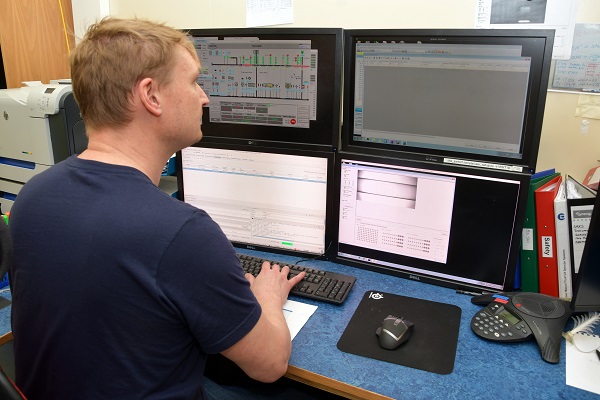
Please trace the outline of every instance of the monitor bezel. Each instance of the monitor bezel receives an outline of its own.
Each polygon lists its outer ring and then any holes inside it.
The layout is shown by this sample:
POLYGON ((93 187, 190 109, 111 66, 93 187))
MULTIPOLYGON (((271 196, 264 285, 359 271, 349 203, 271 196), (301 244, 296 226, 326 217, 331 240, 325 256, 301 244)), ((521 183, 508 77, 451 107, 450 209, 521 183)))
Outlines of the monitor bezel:
POLYGON ((345 152, 338 152, 336 159, 335 172, 336 177, 334 199, 336 206, 333 217, 334 236, 330 257, 334 262, 372 271, 417 281, 474 293, 482 293, 512 291, 515 280, 515 274, 519 257, 523 223, 525 218, 525 211, 530 180, 530 174, 501 171, 442 164, 396 157, 385 157, 361 153, 345 152), (496 289, 451 279, 384 266, 338 256, 341 178, 341 167, 343 159, 350 159, 358 161, 428 169, 471 175, 479 175, 487 177, 513 180, 520 182, 521 188, 519 192, 513 232, 513 243, 509 251, 506 272, 506 277, 503 288, 496 289))
MULTIPOLYGON (((232 241, 233 246, 237 248, 289 255, 305 258, 325 260, 329 259, 329 253, 332 247, 333 233, 333 213, 335 206, 333 202, 335 175, 334 177, 336 152, 330 151, 300 148, 251 145, 250 146, 237 143, 218 143, 202 141, 188 147, 201 147, 239 151, 258 152, 326 158, 327 162, 326 214, 325 219, 325 241, 324 245, 325 251, 321 254, 291 250, 267 246, 232 241)), ((185 190, 185 185, 183 181, 182 157, 181 150, 176 153, 176 160, 177 170, 176 174, 177 182, 177 199, 184 202, 185 190)))
POLYGON ((343 120, 341 138, 341 150, 345 151, 386 156, 394 156, 418 160, 443 163, 445 158, 452 158, 462 160, 470 160, 512 166, 518 166, 520 171, 531 173, 535 171, 540 140, 551 65, 551 59, 554 40, 554 30, 548 29, 523 30, 519 29, 412 29, 405 30, 388 29, 352 29, 344 31, 344 77, 343 120), (439 43, 454 38, 451 43, 458 41, 480 44, 492 43, 505 44, 514 44, 521 38, 542 40, 544 44, 540 47, 543 59, 535 61, 536 69, 532 73, 527 99, 526 127, 523 138, 522 159, 454 151, 384 145, 376 143, 356 142, 352 140, 353 131, 354 103, 355 44, 357 40, 375 40, 375 38, 382 38, 411 41, 419 40, 426 43, 439 43))
MULTIPOLYGON (((315 149, 329 151, 338 149, 340 144, 342 95, 343 45, 343 28, 312 28, 296 27, 292 28, 268 27, 260 28, 226 28, 184 29, 191 37, 209 37, 214 36, 219 38, 228 37, 257 37, 265 40, 274 39, 279 36, 281 40, 287 39, 292 40, 309 39, 314 36, 331 37, 335 52, 329 56, 333 58, 333 78, 329 80, 317 79, 317 94, 322 81, 326 83, 330 91, 331 102, 322 107, 317 100, 317 112, 322 108, 326 109, 332 119, 331 126, 308 128, 312 131, 309 138, 303 138, 301 133, 297 135, 290 135, 295 128, 286 128, 290 130, 285 136, 271 127, 246 125, 254 128, 240 129, 240 125, 210 122, 208 108, 205 107, 202 120, 204 135, 203 142, 207 142, 256 146, 268 146, 285 148, 292 145, 296 148, 315 149)), ((320 62, 317 67, 319 72, 322 64, 320 62)))

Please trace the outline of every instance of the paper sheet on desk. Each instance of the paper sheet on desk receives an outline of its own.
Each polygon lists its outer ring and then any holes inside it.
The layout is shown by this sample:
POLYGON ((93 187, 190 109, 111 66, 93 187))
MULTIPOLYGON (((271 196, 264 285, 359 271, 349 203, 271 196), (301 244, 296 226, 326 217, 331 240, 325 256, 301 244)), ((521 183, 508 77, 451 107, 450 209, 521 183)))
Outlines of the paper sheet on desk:
POLYGON ((284 304, 283 309, 285 319, 291 334, 291 339, 293 340, 297 334, 306 323, 310 317, 316 310, 319 307, 291 300, 287 300, 284 304))
POLYGON ((572 344, 567 341, 566 344, 566 385, 573 386, 593 393, 600 394, 600 361, 595 351, 585 353, 580 351, 572 344))

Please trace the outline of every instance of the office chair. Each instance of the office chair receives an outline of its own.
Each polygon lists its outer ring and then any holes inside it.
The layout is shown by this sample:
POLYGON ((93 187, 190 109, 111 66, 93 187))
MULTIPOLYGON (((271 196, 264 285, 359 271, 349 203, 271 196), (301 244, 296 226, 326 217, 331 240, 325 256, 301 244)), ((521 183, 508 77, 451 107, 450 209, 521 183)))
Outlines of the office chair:
POLYGON ((5 400, 26 400, 26 398, 13 382, 4 372, 0 366, 0 399, 5 400))
MULTIPOLYGON (((7 273, 12 261, 12 242, 8 228, 8 226, 1 217, 0 219, 0 280, 7 273)), ((1 366, 0 367, 0 399, 5 400, 26 400, 26 398, 10 378, 6 375, 1 366)))

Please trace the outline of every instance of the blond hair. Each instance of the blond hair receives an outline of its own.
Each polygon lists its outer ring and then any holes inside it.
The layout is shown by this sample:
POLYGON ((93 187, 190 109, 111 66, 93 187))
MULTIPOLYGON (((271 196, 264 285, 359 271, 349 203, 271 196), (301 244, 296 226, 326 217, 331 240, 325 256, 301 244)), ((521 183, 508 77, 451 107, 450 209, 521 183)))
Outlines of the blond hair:
POLYGON ((71 54, 70 59, 73 93, 79 105, 84 122, 88 129, 123 126, 132 121, 131 98, 133 87, 143 79, 149 77, 157 80, 158 84, 168 83, 171 79, 171 72, 175 63, 174 53, 177 45, 183 46, 194 58, 198 59, 195 49, 185 33, 158 23, 140 19, 121 19, 108 17, 90 26, 85 36, 71 54))

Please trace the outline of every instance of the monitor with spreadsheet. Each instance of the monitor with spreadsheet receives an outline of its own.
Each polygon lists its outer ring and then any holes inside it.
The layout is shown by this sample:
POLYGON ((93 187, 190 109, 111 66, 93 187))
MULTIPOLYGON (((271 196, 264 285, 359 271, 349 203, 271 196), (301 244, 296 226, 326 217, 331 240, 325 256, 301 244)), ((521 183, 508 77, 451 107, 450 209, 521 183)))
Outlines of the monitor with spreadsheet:
POLYGON ((205 211, 216 221, 232 243, 239 247, 292 254, 323 255, 332 239, 331 208, 334 153, 322 151, 208 143, 185 148, 178 153, 178 193, 180 199, 205 211))
POLYGON ((336 195, 334 253, 336 261, 367 269, 440 285, 477 291, 511 291, 519 251, 529 175, 424 162, 360 154, 340 153, 336 162, 336 195))
POLYGON ((297 147, 331 150, 338 147, 341 124, 342 46, 342 28, 213 28, 209 29, 189 29, 189 35, 197 50, 201 64, 201 72, 197 81, 211 100, 203 115, 204 142, 237 143, 287 147, 290 143, 297 147))
POLYGON ((359 153, 382 154, 388 153, 399 157, 476 166, 495 166, 521 172, 531 172, 535 170, 542 124, 554 37, 554 30, 423 30, 357 29, 344 31, 344 94, 342 140, 342 150, 359 153))

